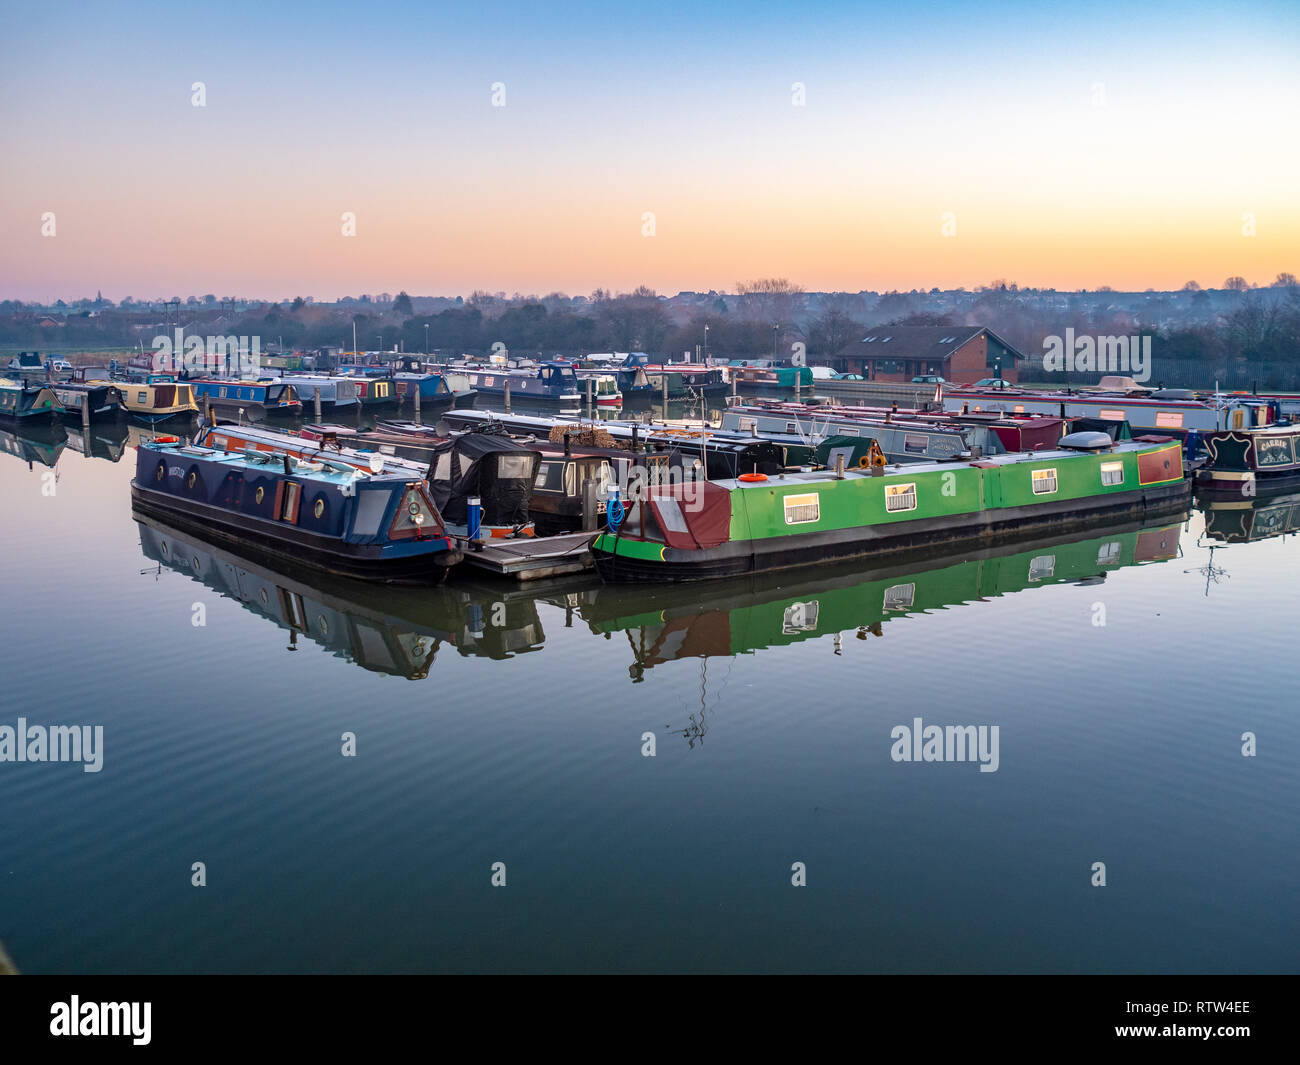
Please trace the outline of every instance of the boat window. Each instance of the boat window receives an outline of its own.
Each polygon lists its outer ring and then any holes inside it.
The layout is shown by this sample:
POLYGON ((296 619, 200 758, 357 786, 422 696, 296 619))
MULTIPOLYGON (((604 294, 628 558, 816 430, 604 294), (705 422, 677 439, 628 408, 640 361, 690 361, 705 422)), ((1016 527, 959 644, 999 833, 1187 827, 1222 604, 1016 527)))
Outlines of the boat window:
POLYGON ((905 584, 894 585, 886 589, 883 596, 883 607, 886 612, 911 609, 914 605, 916 585, 913 581, 905 584))
POLYGON ((440 482, 450 480, 451 476, 452 460, 452 455, 449 449, 439 454, 436 462, 433 479, 440 482))
POLYGON ((1161 428, 1181 429, 1183 425, 1183 416, 1182 412, 1158 412, 1156 418, 1156 427, 1161 428))
POLYGON ((756 419, 743 417, 738 419, 738 430, 742 432, 748 432, 753 433, 756 429, 756 419))
POLYGON ((1103 462, 1100 468, 1102 486, 1108 486, 1122 484, 1124 480, 1123 462, 1103 462))
POLYGON ((816 522, 820 519, 819 493, 807 493, 805 494, 789 495, 784 498, 784 518, 787 525, 816 522))
POLYGON ((795 434, 797 431, 797 423, 792 421, 787 421, 785 430, 787 434, 795 434))
POLYGON ((226 398, 228 393, 227 387, 223 386, 219 390, 219 398, 226 398))
POLYGON ((906 433, 904 439, 904 452, 911 454, 926 454, 928 447, 928 437, 923 434, 916 434, 906 433))
POLYGON ((887 512, 899 512, 915 510, 917 506, 917 496, 915 483, 903 483, 885 485, 885 500, 887 512))
POLYGON ((563 489, 564 464, 559 462, 544 462, 540 464, 534 486, 535 490, 550 492, 559 492, 563 489))
POLYGON ((1056 468, 1033 470, 1031 476, 1033 494, 1050 494, 1057 491, 1057 472, 1056 468))
POLYGON ((790 635, 817 630, 819 611, 819 601, 815 600, 804 602, 796 602, 785 608, 783 619, 783 635, 790 635))
POLYGON ((1117 541, 1110 541, 1100 546, 1099 551, 1098 550, 1097 565, 1115 565, 1120 563, 1122 547, 1121 542, 1117 541))
POLYGON ((1105 420, 1122 421, 1126 421, 1124 411, 1120 410, 1113 410, 1103 409, 1098 412, 1098 417, 1105 420))
POLYGON ((1054 555, 1035 556, 1030 562, 1028 578, 1031 582, 1043 580, 1053 577, 1056 559, 1054 555))
POLYGON ((147 392, 143 391, 139 391, 137 397, 137 402, 143 404, 147 403, 147 392))
POLYGON ((529 478, 532 462, 532 455, 501 455, 498 460, 498 477, 504 479, 525 479, 529 478))
POLYGON ((576 479, 575 464, 571 462, 565 463, 564 470, 564 490, 566 495, 573 496, 576 494, 576 479))

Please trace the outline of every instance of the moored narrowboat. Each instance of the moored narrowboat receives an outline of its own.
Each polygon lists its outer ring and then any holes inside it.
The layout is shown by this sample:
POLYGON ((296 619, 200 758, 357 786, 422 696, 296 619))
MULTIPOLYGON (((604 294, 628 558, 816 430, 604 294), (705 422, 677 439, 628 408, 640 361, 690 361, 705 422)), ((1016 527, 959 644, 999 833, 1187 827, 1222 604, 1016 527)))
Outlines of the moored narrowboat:
POLYGON ((439 579, 462 555, 447 535, 443 521, 423 482, 406 472, 364 472, 351 465, 322 458, 308 463, 283 453, 237 453, 181 443, 174 437, 159 437, 138 446, 136 475, 132 483, 132 500, 139 510, 194 527, 208 537, 250 546, 271 555, 345 576, 404 583, 421 583, 439 579))
POLYGON ((312 410, 318 391, 322 408, 342 413, 354 412, 359 406, 358 381, 350 377, 300 373, 279 375, 281 381, 293 386, 303 407, 312 410))
POLYGON ((254 419, 279 416, 296 416, 301 413, 302 403, 298 392, 292 384, 279 380, 253 380, 206 378, 191 379, 189 383, 200 406, 230 412, 242 411, 244 417, 254 419))
POLYGON ((48 386, 21 380, 0 378, 0 419, 22 422, 42 420, 51 421, 63 413, 63 405, 53 390, 48 386))
POLYGON ((511 401, 526 404, 558 406, 561 410, 577 410, 584 399, 583 385, 578 380, 574 366, 568 362, 555 360, 540 363, 535 369, 506 369, 474 367, 458 368, 476 391, 487 396, 504 397, 508 386, 511 401))
POLYGON ((604 579, 617 582, 707 579, 833 560, 989 542, 997 533, 1022 534, 1084 526, 1096 518, 1139 518, 1186 505, 1191 488, 1184 474, 1181 443, 1166 437, 1144 437, 1118 445, 1103 433, 1064 436, 1057 450, 991 456, 964 463, 934 463, 853 470, 742 476, 731 480, 652 487, 619 507, 611 503, 609 528, 592 544, 596 566, 604 579))
POLYGON ((1199 492, 1247 497, 1271 491, 1284 491, 1300 486, 1300 424, 1281 423, 1254 428, 1213 432, 1201 436, 1201 444, 1207 457, 1205 464, 1196 474, 1196 487, 1199 492))
POLYGON ((114 419, 126 413, 122 389, 129 386, 100 381, 91 383, 77 382, 64 382, 49 386, 64 406, 64 416, 80 420, 91 420, 114 419))
POLYGON ((811 392, 815 380, 811 367, 784 365, 768 360, 733 360, 728 368, 728 378, 738 387, 760 392, 811 392))
POLYGON ((199 413, 191 384, 179 382, 168 374, 155 374, 146 382, 126 382, 118 383, 124 406, 130 416, 153 425, 183 422, 194 418, 199 413))

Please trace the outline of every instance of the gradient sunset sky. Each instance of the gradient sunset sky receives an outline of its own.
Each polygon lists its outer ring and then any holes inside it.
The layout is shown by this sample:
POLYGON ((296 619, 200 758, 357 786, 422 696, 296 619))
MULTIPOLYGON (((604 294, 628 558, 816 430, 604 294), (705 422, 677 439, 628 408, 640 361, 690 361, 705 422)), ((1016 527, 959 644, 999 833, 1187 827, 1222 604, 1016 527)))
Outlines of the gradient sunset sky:
POLYGON ((467 294, 473 290, 587 293, 594 288, 731 289, 739 279, 783 275, 812 290, 974 286, 999 277, 1054 288, 1216 286, 1232 274, 1266 285, 1280 271, 1300 272, 1300 4, 752 3, 741 4, 461 3, 0 4, 0 109, 5 153, 0 172, 0 298, 153 297, 210 293, 274 298, 372 293, 467 294), (206 107, 192 107, 192 83, 205 83, 206 107), (342 236, 342 213, 356 214, 356 237, 342 236), (57 236, 41 236, 43 213, 54 212, 57 236), (493 83, 505 84, 505 107, 493 106, 493 83), (654 236, 643 236, 645 212, 654 213, 654 236))

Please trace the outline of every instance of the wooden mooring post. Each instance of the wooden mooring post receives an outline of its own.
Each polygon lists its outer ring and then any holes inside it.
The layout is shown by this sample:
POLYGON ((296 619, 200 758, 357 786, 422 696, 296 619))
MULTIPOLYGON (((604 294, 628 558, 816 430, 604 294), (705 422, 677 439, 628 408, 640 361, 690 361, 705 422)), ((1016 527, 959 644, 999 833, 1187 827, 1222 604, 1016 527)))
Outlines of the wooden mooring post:
POLYGON ((322 418, 322 406, 321 395, 319 386, 314 388, 313 404, 315 421, 320 424, 322 418))

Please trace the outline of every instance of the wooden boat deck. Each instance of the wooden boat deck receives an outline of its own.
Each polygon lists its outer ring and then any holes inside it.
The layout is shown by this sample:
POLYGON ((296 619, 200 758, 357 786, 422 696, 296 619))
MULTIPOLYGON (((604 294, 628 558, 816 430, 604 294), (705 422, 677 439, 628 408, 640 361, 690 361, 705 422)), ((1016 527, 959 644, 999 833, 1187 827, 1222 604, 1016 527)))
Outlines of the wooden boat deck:
POLYGON ((590 546, 597 532, 577 532, 548 537, 499 540, 483 545, 482 550, 466 550, 463 561, 464 565, 476 567, 499 576, 511 577, 521 582, 584 572, 594 567, 590 546))

